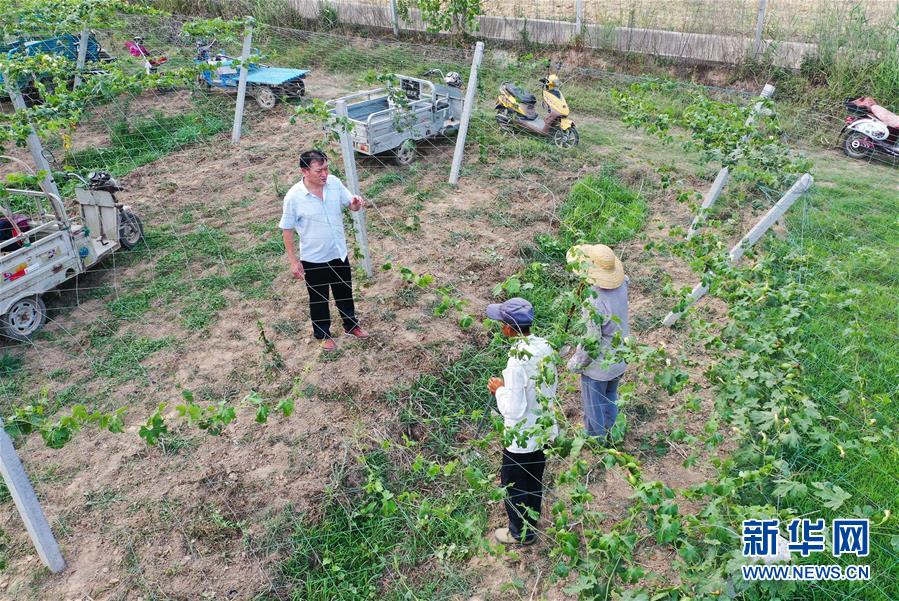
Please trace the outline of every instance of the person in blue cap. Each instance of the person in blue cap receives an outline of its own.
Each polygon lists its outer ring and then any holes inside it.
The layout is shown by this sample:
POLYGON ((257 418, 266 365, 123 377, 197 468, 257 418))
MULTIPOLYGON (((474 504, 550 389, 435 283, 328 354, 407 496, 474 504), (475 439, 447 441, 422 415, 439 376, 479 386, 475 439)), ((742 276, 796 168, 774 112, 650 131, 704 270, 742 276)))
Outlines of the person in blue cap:
POLYGON ((540 513, 543 486, 542 481, 546 460, 543 448, 555 439, 559 431, 553 415, 553 401, 556 395, 557 377, 553 356, 555 352, 546 340, 530 333, 534 318, 534 307, 525 299, 513 298, 499 304, 489 304, 486 310, 487 318, 502 322, 502 334, 514 340, 502 378, 490 377, 486 388, 495 396, 498 409, 504 420, 504 448, 502 456, 501 483, 507 487, 507 496, 504 503, 510 526, 495 530, 495 538, 503 544, 532 544, 536 537, 536 526, 540 513))

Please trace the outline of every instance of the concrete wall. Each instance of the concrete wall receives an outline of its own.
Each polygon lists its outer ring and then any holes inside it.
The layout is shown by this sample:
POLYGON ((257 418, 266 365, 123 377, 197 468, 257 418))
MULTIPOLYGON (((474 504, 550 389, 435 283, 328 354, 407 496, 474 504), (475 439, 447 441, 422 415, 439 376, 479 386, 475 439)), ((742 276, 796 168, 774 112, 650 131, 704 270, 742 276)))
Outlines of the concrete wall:
MULTIPOLYGON (((694 62, 740 64, 752 55, 754 42, 751 38, 742 37, 584 24, 582 43, 585 47, 639 53, 694 62)), ((574 22, 547 20, 532 20, 484 15, 479 18, 478 38, 519 43, 524 39, 524 31, 531 42, 548 45, 565 45, 571 42, 577 34, 574 22)), ((329 3, 337 9, 339 21, 348 24, 390 29, 392 25, 389 5, 337 1, 333 0, 329 3)), ((816 45, 798 42, 781 42, 776 44, 770 40, 764 40, 762 52, 770 52, 772 61, 776 66, 798 69, 805 55, 816 53, 816 45)), ((320 15, 321 3, 316 0, 289 0, 302 15, 312 19, 320 15)), ((418 11, 413 9, 408 20, 400 20, 400 30, 422 32, 427 30, 418 11)))

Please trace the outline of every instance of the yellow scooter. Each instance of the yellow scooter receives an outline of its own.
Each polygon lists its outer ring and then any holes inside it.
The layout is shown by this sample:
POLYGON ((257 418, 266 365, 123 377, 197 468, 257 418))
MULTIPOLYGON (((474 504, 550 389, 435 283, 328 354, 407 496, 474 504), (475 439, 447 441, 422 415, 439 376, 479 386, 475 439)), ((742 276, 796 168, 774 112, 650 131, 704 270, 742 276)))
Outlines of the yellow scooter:
POLYGON ((536 109, 536 99, 534 95, 509 82, 502 83, 495 107, 497 121, 503 129, 509 130, 516 125, 527 131, 552 138, 555 145, 561 148, 569 148, 579 143, 579 134, 573 121, 568 118, 570 110, 564 97, 559 89, 561 82, 555 73, 540 79, 542 86, 543 107, 549 112, 545 118, 538 116, 536 109))

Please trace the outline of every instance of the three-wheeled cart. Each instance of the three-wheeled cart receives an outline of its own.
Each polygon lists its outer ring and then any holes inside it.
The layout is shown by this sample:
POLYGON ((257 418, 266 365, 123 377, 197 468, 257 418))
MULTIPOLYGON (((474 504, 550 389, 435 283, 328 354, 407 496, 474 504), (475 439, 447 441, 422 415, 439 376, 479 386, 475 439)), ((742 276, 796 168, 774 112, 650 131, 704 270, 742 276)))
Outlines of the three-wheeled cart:
POLYGON ((46 308, 41 298, 45 292, 82 273, 120 248, 132 249, 143 239, 142 223, 129 207, 118 203, 114 194, 122 189, 107 173, 94 174, 75 191, 80 214, 78 219, 70 219, 60 198, 47 192, 7 188, 7 201, 0 200, 0 317, 0 334, 15 340, 28 340, 46 322, 46 308), (21 207, 26 198, 34 202, 34 208, 26 211, 21 207), (18 213, 13 213, 11 201, 14 197, 19 200, 18 213))
MULTIPOLYGON (((247 93, 253 97, 262 109, 272 109, 280 97, 299 98, 305 95, 305 86, 304 79, 311 70, 273 67, 254 62, 254 56, 250 56, 248 61, 247 86, 247 93)), ((195 62, 210 66, 199 75, 199 83, 208 88, 222 88, 236 92, 239 84, 240 68, 234 65, 235 61, 239 63, 239 59, 220 53, 212 54, 211 49, 216 42, 207 43, 197 42, 197 54, 195 62)))
POLYGON ((385 87, 360 92, 328 101, 331 114, 336 116, 336 105, 342 99, 346 104, 348 118, 353 126, 351 133, 355 150, 364 155, 374 155, 386 152, 392 152, 398 164, 407 165, 416 159, 415 143, 420 140, 448 135, 457 131, 460 123, 464 101, 461 84, 452 86, 439 84, 423 79, 397 74, 399 89, 389 90, 385 87))

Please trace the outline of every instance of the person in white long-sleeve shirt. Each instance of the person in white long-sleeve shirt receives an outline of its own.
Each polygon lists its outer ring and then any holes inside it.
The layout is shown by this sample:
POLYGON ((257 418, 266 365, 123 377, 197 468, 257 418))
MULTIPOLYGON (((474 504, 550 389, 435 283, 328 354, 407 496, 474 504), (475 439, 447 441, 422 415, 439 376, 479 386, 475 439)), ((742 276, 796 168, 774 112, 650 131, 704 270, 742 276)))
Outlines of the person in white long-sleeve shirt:
POLYGON ((492 304, 487 307, 487 317, 502 322, 502 334, 515 339, 502 378, 492 377, 488 382, 488 390, 495 395, 498 409, 504 420, 504 445, 501 478, 502 484, 508 487, 505 503, 509 526, 495 530, 495 539, 504 544, 527 544, 534 543, 542 499, 542 480, 546 461, 543 448, 555 439, 559 431, 553 413, 553 401, 556 395, 557 379, 554 357, 555 352, 546 340, 530 333, 534 312, 532 305, 524 299, 513 298, 501 304, 492 304))

